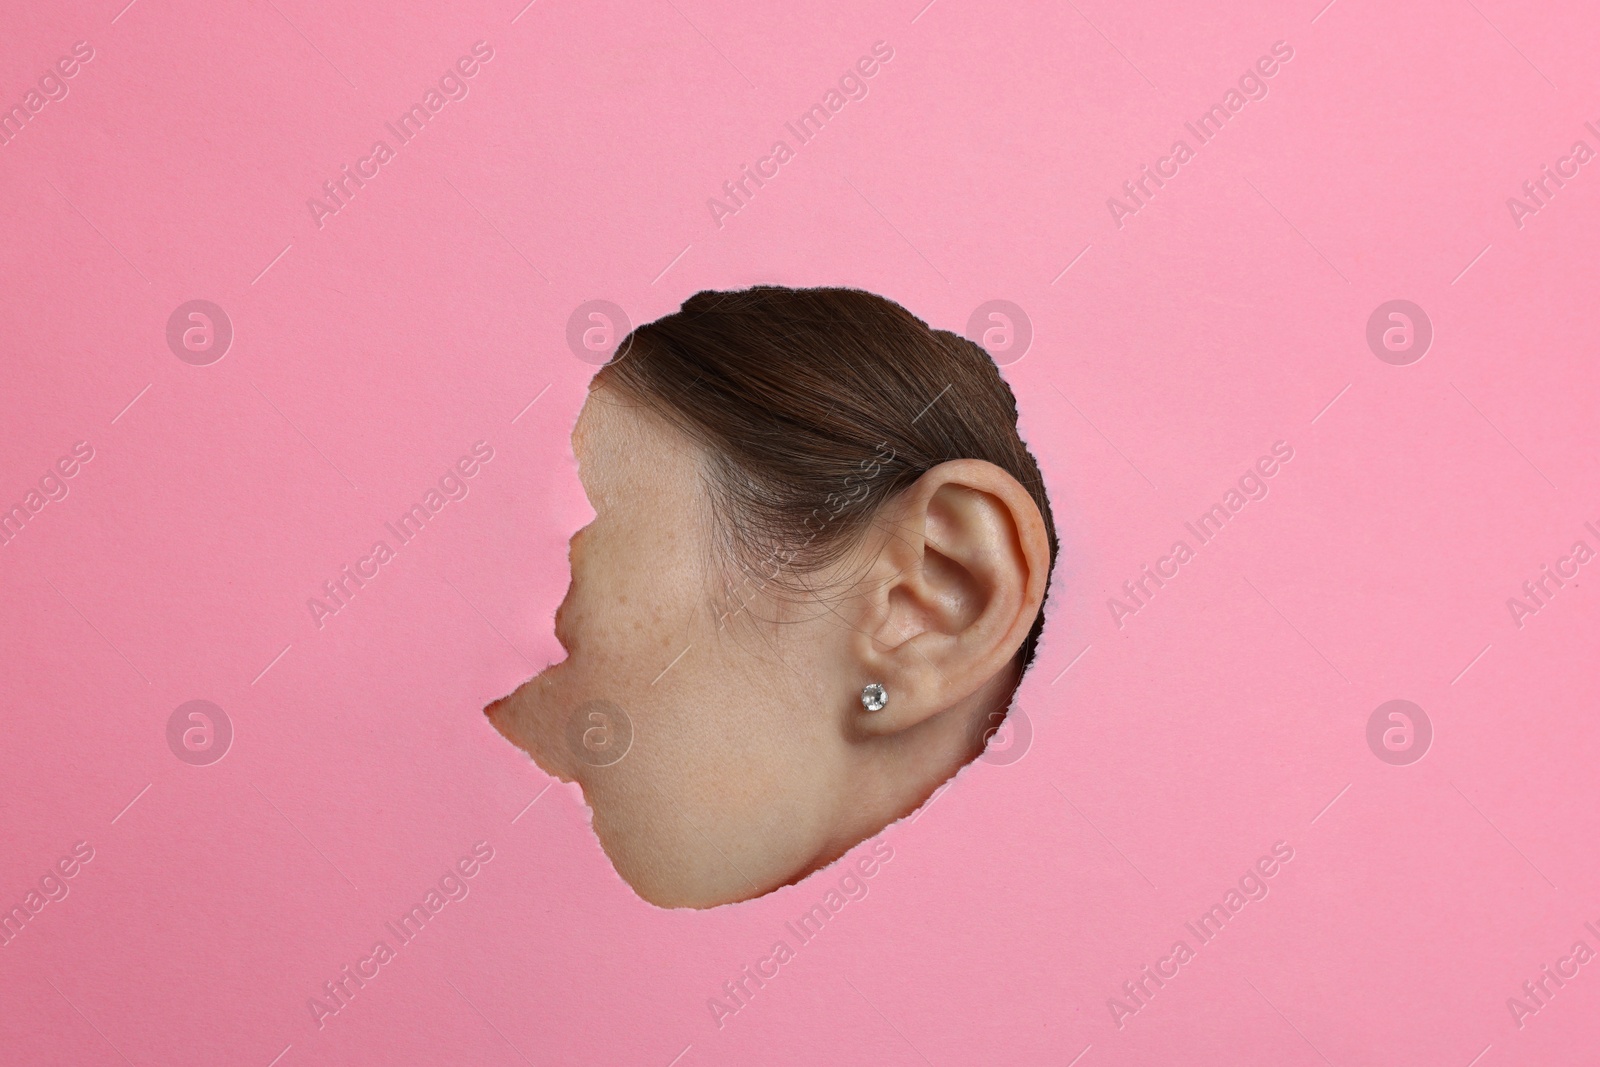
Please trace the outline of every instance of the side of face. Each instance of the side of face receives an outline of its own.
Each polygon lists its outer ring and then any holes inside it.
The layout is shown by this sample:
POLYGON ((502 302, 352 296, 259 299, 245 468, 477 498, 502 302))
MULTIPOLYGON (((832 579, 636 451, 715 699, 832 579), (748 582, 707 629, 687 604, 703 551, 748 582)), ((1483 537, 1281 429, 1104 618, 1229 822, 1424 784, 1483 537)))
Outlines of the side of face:
POLYGON ((602 386, 591 392, 573 435, 579 473, 596 517, 570 541, 571 586, 556 615, 556 634, 568 656, 488 711, 494 724, 548 773, 579 784, 594 815, 594 831, 619 873, 644 899, 661 906, 703 906, 759 895, 804 872, 829 840, 841 793, 844 743, 837 728, 840 694, 821 691, 834 626, 811 622, 773 623, 757 608, 731 620, 722 618, 727 571, 716 561, 703 452, 662 418, 602 386), (624 756, 613 761, 629 726, 633 736, 624 756))
POLYGON ((556 634, 568 656, 486 710, 496 726, 549 773, 581 785, 599 841, 621 876, 646 900, 659 906, 705 907, 754 897, 801 878, 912 810, 982 749, 982 732, 1007 705, 1017 682, 1017 654, 1042 605, 1049 568, 1048 538, 1038 508, 1018 482, 993 464, 968 459, 941 463, 878 509, 869 528, 835 566, 804 575, 810 596, 794 596, 792 586, 753 587, 728 560, 718 524, 739 520, 713 514, 705 452, 659 415, 603 385, 591 391, 573 435, 580 477, 596 517, 570 541, 571 586, 556 615, 556 634), (887 707, 867 712, 859 697, 868 682, 884 683, 890 695, 887 707))

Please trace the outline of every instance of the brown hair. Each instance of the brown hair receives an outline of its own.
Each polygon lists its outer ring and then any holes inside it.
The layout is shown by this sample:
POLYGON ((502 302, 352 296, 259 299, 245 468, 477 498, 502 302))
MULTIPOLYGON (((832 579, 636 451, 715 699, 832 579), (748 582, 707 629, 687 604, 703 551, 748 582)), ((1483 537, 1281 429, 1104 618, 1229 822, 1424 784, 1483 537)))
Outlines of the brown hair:
MULTIPOLYGON (((688 299, 679 311, 634 330, 597 376, 665 417, 707 450, 712 466, 710 490, 719 531, 749 571, 770 581, 787 567, 799 574, 837 559, 851 546, 880 506, 942 461, 984 459, 1015 477, 1037 504, 1047 532, 1052 570, 1058 543, 1038 464, 1018 435, 1016 399, 983 347, 953 333, 933 329, 898 304, 860 289, 759 287, 738 291, 703 291, 688 299)), ((1023 668, 1030 663, 1043 623, 1043 607, 1021 649, 1023 668)))

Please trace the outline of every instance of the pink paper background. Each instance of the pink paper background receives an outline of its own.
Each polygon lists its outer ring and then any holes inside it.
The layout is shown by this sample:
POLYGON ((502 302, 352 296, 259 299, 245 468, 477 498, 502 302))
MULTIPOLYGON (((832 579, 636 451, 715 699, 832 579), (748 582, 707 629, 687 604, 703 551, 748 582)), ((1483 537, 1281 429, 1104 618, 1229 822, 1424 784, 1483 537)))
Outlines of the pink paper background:
POLYGON ((1600 16, 1582 3, 1426 2, 984 5, 497 2, 459 5, 95 0, 87 5, 7 5, 0 104, 9 107, 80 39, 95 55, 0 153, 6 385, 0 396, 0 506, 17 502, 80 439, 95 456, 0 552, 0 671, 5 690, 0 907, 12 908, 78 840, 95 855, 0 953, 0 1060, 22 1064, 1081 1064, 1582 1064, 1600 1045, 1600 961, 1587 964, 1520 1026, 1505 1002, 1600 924, 1595 650, 1600 614, 1588 567, 1519 628, 1505 602, 1600 521, 1595 304, 1600 162, 1590 162, 1519 229, 1505 201, 1600 124, 1600 16), (592 370, 564 341, 572 310, 598 297, 647 322, 698 290, 763 282, 865 286, 952 330, 993 297, 1023 306, 1036 336, 1008 373, 1050 485, 1063 545, 1043 652, 1019 699, 1026 720, 915 818, 884 831, 895 856, 810 944, 784 932, 838 880, 830 871, 757 901, 703 912, 656 910, 635 898, 597 848, 580 801, 495 735, 479 711, 559 653, 549 621, 566 585, 565 540, 588 516, 566 439, 592 370), (471 487, 319 630, 305 604, 478 439, 496 450, 471 487), (1141 611, 1117 626, 1106 604, 1279 439, 1295 459, 1141 611), (306 1005, 479 840, 495 850, 470 887, 319 1029, 306 1005), (478 40, 495 56, 342 210, 317 225, 306 204, 478 40), (1278 40, 1295 53, 1227 127, 1119 229, 1106 205, 1278 40), (220 362, 193 367, 167 349, 167 317, 193 297, 222 305, 236 334, 220 362), (1366 347, 1367 316, 1396 297, 1422 305, 1436 333, 1421 361, 1393 367, 1366 347), (1419 703, 1436 732, 1423 760, 1392 767, 1367 748, 1368 716, 1395 697, 1419 703), (192 698, 221 705, 236 733, 221 762, 191 767, 167 747, 168 716, 192 698), (783 131, 877 40, 895 55, 809 145, 783 131), (1279 840, 1295 855, 1209 945, 1184 930, 1279 840), (705 202, 783 137, 796 157, 719 228, 705 202), (1196 956, 1119 1029, 1106 1002, 1182 937, 1196 956), (782 936, 797 956, 719 1027, 707 1003, 782 936))

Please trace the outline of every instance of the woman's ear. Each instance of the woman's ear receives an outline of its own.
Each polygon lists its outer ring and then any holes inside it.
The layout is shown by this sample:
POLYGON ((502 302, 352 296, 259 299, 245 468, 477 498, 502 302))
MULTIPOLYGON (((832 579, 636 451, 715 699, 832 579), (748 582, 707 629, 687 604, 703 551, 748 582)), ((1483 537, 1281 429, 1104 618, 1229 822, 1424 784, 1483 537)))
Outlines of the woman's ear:
POLYGON ((1042 606, 1050 563, 1048 537, 1038 506, 1015 478, 988 461, 964 459, 943 463, 928 471, 880 511, 868 540, 872 555, 860 588, 865 590, 851 642, 863 685, 874 682, 884 685, 889 701, 880 711, 853 708, 860 731, 870 736, 888 735, 920 724, 947 709, 975 698, 997 675, 1011 667, 1042 606))

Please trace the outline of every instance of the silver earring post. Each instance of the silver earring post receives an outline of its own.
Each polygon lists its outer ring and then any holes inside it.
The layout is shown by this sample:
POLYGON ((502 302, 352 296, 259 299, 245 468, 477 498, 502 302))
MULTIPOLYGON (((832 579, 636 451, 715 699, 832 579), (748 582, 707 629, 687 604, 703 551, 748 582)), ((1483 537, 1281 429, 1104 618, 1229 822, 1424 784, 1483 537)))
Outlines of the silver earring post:
POLYGON ((862 689, 860 698, 863 707, 869 712, 881 711, 888 703, 888 697, 885 687, 879 683, 870 683, 862 689))

